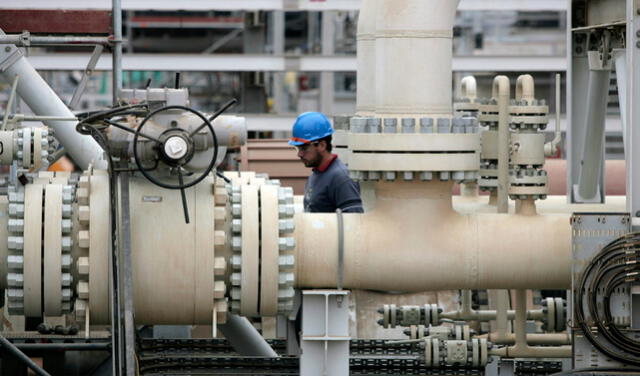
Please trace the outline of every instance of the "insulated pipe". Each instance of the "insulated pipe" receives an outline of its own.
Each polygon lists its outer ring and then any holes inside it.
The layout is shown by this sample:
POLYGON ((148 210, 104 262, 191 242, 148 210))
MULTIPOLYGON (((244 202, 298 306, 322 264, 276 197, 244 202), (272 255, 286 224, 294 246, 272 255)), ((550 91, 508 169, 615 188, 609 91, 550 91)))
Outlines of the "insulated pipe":
POLYGON ((380 117, 423 117, 427 116, 452 117, 452 72, 451 68, 452 58, 452 31, 458 0, 406 0, 404 1, 380 1, 376 18, 376 43, 375 48, 376 60, 375 73, 376 115, 380 117))
POLYGON ((580 201, 587 201, 594 200, 599 201, 598 192, 598 187, 601 164, 601 158, 604 145, 604 140, 605 120, 610 80, 610 66, 602 66, 602 62, 599 59, 597 51, 589 51, 589 80, 587 94, 587 102, 585 108, 587 114, 585 118, 586 122, 584 125, 585 131, 579 175, 578 184, 578 192, 580 201))
POLYGON ((510 146, 509 121, 510 83, 508 77, 501 75, 495 77, 492 88, 493 98, 497 100, 499 113, 498 130, 498 166, 497 209, 498 213, 508 213, 509 165, 509 150, 510 146))
POLYGON ((376 10, 379 0, 363 0, 359 14, 357 34, 357 102, 356 111, 358 116, 371 116, 375 114, 375 88, 376 60, 375 47, 376 43, 375 38, 375 32, 376 10))
MULTIPOLYGON (((15 76, 20 76, 17 92, 35 114, 43 116, 57 116, 69 118, 74 117, 73 114, 30 64, 22 54, 15 46, 7 45, 9 51, 0 48, 0 67, 5 65, 4 69, 0 68, 0 75, 6 82, 13 83, 15 76)), ((93 138, 79 134, 75 129, 76 121, 63 121, 45 120, 44 123, 55 131, 55 136, 65 148, 72 159, 83 169, 87 169, 92 162, 95 168, 106 169, 107 165, 103 151, 93 138)))
MULTIPOLYGON (((508 216, 500 214, 459 214, 452 209, 451 198, 452 182, 433 181, 427 184, 416 182, 377 182, 374 209, 364 214, 344 214, 344 288, 414 292, 430 290, 495 288, 566 289, 570 287, 571 253, 569 215, 508 216)), ((323 213, 299 213, 295 215, 296 229, 296 281, 299 288, 335 288, 338 278, 338 232, 336 215, 323 213)))
POLYGON ((228 313, 226 324, 218 324, 218 328, 236 351, 243 356, 260 356, 264 357, 277 358, 278 354, 274 351, 247 318, 228 313))

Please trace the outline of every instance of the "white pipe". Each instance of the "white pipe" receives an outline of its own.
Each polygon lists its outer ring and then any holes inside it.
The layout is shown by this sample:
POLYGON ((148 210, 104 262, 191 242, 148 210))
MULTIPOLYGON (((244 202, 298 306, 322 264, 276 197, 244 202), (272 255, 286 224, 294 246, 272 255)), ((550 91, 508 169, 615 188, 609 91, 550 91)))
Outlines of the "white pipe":
POLYGON ((371 116, 375 114, 376 64, 376 56, 375 51, 376 43, 375 38, 376 16, 376 8, 379 2, 378 0, 363 0, 359 14, 357 36, 357 102, 356 111, 358 116, 371 116))
MULTIPOLYGON (((0 75, 6 82, 10 83, 14 81, 15 76, 20 76, 17 92, 35 114, 43 116, 57 116, 71 118, 73 114, 18 50, 16 53, 21 55, 3 71, 0 75)), ((55 131, 55 136, 65 148, 75 163, 83 169, 88 168, 90 164, 99 169, 106 169, 107 165, 103 151, 93 138, 79 134, 75 129, 76 121, 59 121, 45 120, 44 123, 55 131)), ((3 49, 0 53, 0 61, 6 61, 12 58, 3 49)))
MULTIPOLYGON (((560 118, 561 112, 561 75, 556 73, 555 78, 555 90, 556 108, 555 134, 554 138, 551 142, 545 143, 544 148, 545 156, 552 156, 556 153, 557 147, 561 140, 560 118)), ((624 124, 623 127, 624 130, 624 124)))
POLYGON ((451 117, 452 111, 452 31, 458 0, 407 0, 403 1, 381 1, 377 15, 376 28, 376 78, 375 82, 376 108, 376 115, 382 117, 423 117, 431 115, 437 117, 451 117))
POLYGON ((523 74, 518 77, 516 83, 516 100, 523 100, 532 101, 535 97, 535 90, 533 77, 529 74, 523 74))
POLYGON ((477 87, 476 80, 474 76, 465 76, 461 82, 461 92, 463 98, 467 98, 473 102, 477 97, 477 87))
POLYGON ((498 127, 498 165, 497 210, 498 213, 508 213, 508 200, 509 178, 508 174, 509 168, 509 156, 510 140, 509 121, 510 83, 508 77, 501 75, 494 78, 492 90, 493 97, 498 103, 499 116, 498 127))
MULTIPOLYGON (((570 286, 571 252, 569 214, 531 216, 495 214, 459 214, 451 209, 451 183, 435 181, 428 183, 396 182, 376 182, 375 208, 363 214, 344 214, 344 288, 352 288, 414 292, 430 290, 496 288, 566 289, 570 286)), ((336 286, 338 265, 338 232, 336 215, 329 213, 300 213, 295 215, 296 229, 296 279, 298 288, 323 288, 336 286)))

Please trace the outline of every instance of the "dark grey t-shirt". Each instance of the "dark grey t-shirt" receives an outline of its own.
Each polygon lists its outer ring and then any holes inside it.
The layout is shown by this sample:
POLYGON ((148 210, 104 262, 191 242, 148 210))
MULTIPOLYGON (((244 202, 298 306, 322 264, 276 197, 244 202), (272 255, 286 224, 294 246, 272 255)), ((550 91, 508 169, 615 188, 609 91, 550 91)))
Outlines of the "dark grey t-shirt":
POLYGON ((347 167, 336 157, 326 170, 322 171, 314 169, 312 174, 308 179, 305 187, 304 202, 304 208, 305 212, 318 213, 328 213, 335 212, 339 207, 343 212, 354 213, 363 213, 363 209, 360 194, 359 185, 350 178, 347 167))

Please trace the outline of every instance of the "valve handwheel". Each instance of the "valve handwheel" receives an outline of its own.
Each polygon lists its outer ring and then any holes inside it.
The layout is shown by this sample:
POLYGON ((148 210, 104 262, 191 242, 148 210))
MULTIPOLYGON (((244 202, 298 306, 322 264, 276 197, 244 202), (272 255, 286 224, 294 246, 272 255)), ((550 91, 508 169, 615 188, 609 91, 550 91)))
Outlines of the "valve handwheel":
POLYGON ((185 218, 185 222, 189 224, 189 216, 186 198, 185 189, 196 185, 208 176, 215 166, 218 155, 218 140, 211 122, 238 101, 232 99, 223 106, 208 119, 198 111, 188 107, 175 105, 163 107, 153 111, 145 117, 135 131, 133 139, 133 150, 134 160, 139 171, 152 183, 165 189, 180 190, 185 218), (204 122, 192 132, 178 128, 173 128, 166 131, 157 138, 146 137, 142 131, 148 120, 159 113, 173 110, 180 110, 193 113, 204 122), (178 173, 178 184, 173 184, 162 181, 150 174, 142 165, 138 152, 138 140, 141 135, 153 141, 162 161, 178 173), (184 182, 183 167, 190 162, 195 152, 193 137, 205 127, 212 135, 214 146, 213 155, 206 169, 195 178, 187 183, 184 182))

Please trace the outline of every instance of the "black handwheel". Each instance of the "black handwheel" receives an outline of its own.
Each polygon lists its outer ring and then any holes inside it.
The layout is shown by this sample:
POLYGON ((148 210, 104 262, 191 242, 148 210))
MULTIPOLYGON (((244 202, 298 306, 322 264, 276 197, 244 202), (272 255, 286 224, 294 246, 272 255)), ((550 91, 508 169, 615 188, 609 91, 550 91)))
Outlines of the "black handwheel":
POLYGON ((194 109, 183 106, 176 105, 163 107, 152 112, 144 118, 135 131, 133 141, 133 148, 134 160, 138 169, 150 182, 165 189, 180 190, 185 218, 185 222, 189 224, 189 216, 186 198, 185 189, 194 186, 207 177, 214 167, 217 159, 219 146, 217 136, 211 122, 237 101, 234 98, 221 108, 209 119, 194 109), (163 161, 168 165, 177 170, 178 178, 178 184, 172 184, 161 181, 144 169, 138 154, 138 137, 143 134, 142 130, 148 120, 159 113, 171 110, 180 110, 193 113, 204 122, 192 132, 178 128, 170 129, 157 138, 146 137, 155 143, 163 161), (213 155, 207 167, 197 178, 185 183, 183 177, 182 169, 191 159, 194 153, 193 136, 206 127, 212 136, 214 145, 213 155))

